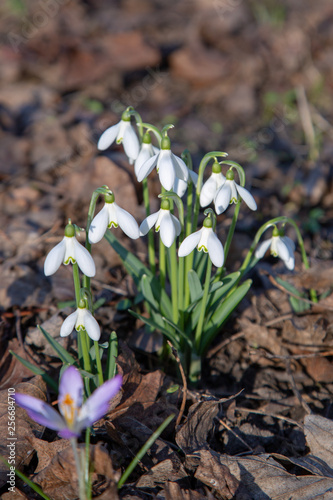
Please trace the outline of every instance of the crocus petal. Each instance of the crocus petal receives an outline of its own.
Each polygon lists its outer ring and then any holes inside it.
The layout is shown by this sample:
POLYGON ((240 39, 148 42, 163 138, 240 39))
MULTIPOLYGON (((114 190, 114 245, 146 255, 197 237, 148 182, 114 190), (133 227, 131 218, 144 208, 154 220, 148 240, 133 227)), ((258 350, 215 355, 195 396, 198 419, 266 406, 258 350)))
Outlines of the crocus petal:
POLYGON ((207 242, 207 247, 209 255, 210 258, 213 264, 217 267, 222 267, 224 260, 224 252, 222 244, 215 233, 213 231, 208 235, 207 242))
POLYGON ((259 259, 263 258, 266 252, 271 245, 272 238, 269 239, 264 241, 259 245, 258 246, 255 252, 255 256, 258 260, 259 259))
POLYGON ((81 375, 78 369, 73 366, 71 366, 64 370, 60 380, 59 389, 58 404, 60 411, 63 403, 67 395, 69 395, 73 401, 73 406, 78 409, 82 406, 83 398, 83 383, 81 375))
POLYGON ((180 158, 172 153, 171 154, 171 158, 173 162, 174 167, 176 176, 180 179, 186 181, 188 180, 189 176, 189 171, 184 161, 180 158))
POLYGON ((117 393, 121 389, 122 379, 121 375, 116 375, 113 379, 109 380, 96 389, 83 405, 79 417, 77 424, 81 429, 88 427, 101 418, 108 412, 110 401, 117 393))
POLYGON ((164 211, 165 213, 161 220, 160 227, 160 236, 163 243, 167 248, 170 248, 174 241, 176 237, 176 232, 174 224, 169 211, 165 210, 164 211))
POLYGON ((88 237, 90 243, 96 243, 100 241, 103 237, 108 227, 109 220, 108 209, 107 204, 105 204, 101 211, 94 217, 92 221, 89 230, 88 237))
POLYGON ((231 195, 231 190, 230 186, 227 181, 226 181, 223 186, 219 189, 214 200, 216 213, 219 215, 220 214, 224 212, 228 207, 230 203, 231 195))
POLYGON ((75 257, 78 265, 81 270, 86 276, 91 277, 95 276, 96 271, 95 264, 91 255, 88 250, 84 247, 77 241, 74 236, 75 257))
POLYGON ((74 431, 67 428, 64 429, 59 431, 58 434, 61 437, 65 439, 70 439, 74 437, 79 437, 81 433, 81 429, 78 433, 78 431, 74 431))
POLYGON ((254 211, 257 210, 257 205, 254 198, 250 192, 243 187, 236 184, 236 188, 240 196, 244 201, 249 208, 254 211))
POLYGON ((101 331, 100 333, 100 328, 98 323, 89 310, 86 310, 86 312, 84 320, 84 325, 87 333, 92 340, 97 341, 100 339, 101 331))
POLYGON ((137 223, 133 216, 123 209, 119 207, 115 202, 114 205, 116 212, 117 220, 120 227, 127 236, 133 239, 139 238, 140 234, 139 228, 137 223))
POLYGON ((189 235, 189 236, 184 239, 179 248, 179 249, 178 253, 179 257, 184 257, 190 254, 198 244, 201 238, 202 233, 202 229, 198 231, 189 235))
POLYGON ((288 248, 281 237, 278 237, 276 240, 276 247, 278 255, 283 261, 288 261, 288 260, 290 256, 288 248))
POLYGON ((49 253, 46 258, 44 265, 44 272, 47 277, 53 274, 57 271, 64 259, 66 248, 66 243, 64 237, 61 242, 56 245, 49 253))
POLYGON ((159 215, 159 211, 157 212, 152 214, 147 217, 141 224, 139 229, 140 231, 140 235, 143 236, 147 234, 150 229, 154 226, 157 220, 159 215))
POLYGON ((174 184, 175 180, 175 173, 173 163, 171 157, 171 150, 162 150, 159 157, 157 165, 159 177, 159 179, 162 185, 167 191, 171 190, 174 184))
POLYGON ((117 136, 120 126, 120 121, 119 123, 108 128, 103 132, 97 144, 97 148, 102 151, 107 149, 115 140, 117 136))
POLYGON ((66 427, 66 423, 59 413, 53 408, 49 405, 41 400, 25 394, 16 393, 15 396, 15 400, 17 404, 26 410, 30 418, 31 418, 41 425, 49 428, 58 431, 66 427))
POLYGON ((140 147, 139 141, 135 132, 131 125, 130 126, 126 128, 123 139, 122 143, 123 143, 124 150, 128 158, 135 160, 138 156, 139 153, 140 147))
POLYGON ((71 334, 74 329, 77 318, 77 311, 76 311, 72 313, 64 320, 60 330, 60 335, 61 337, 65 337, 71 334))
POLYGON ((200 194, 200 203, 201 207, 205 207, 209 205, 213 200, 216 194, 217 188, 216 182, 214 178, 211 175, 203 185, 200 194))
POLYGON ((158 153, 146 161, 141 167, 138 172, 137 177, 138 182, 140 182, 150 174, 156 165, 157 161, 158 158, 160 153, 158 153))

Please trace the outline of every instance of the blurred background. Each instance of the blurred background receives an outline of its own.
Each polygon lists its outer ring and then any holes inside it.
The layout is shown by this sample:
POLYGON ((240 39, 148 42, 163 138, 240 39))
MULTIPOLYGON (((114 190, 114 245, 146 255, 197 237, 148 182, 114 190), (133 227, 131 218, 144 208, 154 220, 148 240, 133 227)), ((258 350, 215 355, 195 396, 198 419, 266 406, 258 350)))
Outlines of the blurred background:
MULTIPOLYGON (((42 267, 45 254, 62 236, 68 216, 78 225, 85 226, 88 205, 92 190, 106 183, 115 193, 116 201, 141 221, 144 217, 140 188, 120 146, 97 157, 96 143, 101 131, 119 120, 122 111, 129 105, 135 107, 145 121, 160 126, 172 122, 176 127, 170 134, 174 152, 180 154, 186 147, 193 153, 195 168, 204 153, 213 150, 228 151, 229 158, 243 164, 248 184, 260 207, 255 216, 243 208, 240 223, 239 247, 233 257, 241 255, 253 232, 265 220, 280 215, 294 216, 306 235, 307 248, 313 259, 332 259, 332 169, 333 5, 331 0, 186 0, 182 1, 142 0, 113 1, 101 0, 2 0, 0 8, 1 43, 0 52, 0 208, 1 212, 0 257, 1 278, 0 301, 3 308, 33 305, 72 298, 71 277, 68 268, 61 269, 50 281, 43 276, 42 267)), ((107 282, 112 278, 111 268, 119 262, 105 242, 93 249, 98 271, 96 279, 107 282)), ((133 243, 125 240, 145 259, 145 248, 142 242, 133 243)))

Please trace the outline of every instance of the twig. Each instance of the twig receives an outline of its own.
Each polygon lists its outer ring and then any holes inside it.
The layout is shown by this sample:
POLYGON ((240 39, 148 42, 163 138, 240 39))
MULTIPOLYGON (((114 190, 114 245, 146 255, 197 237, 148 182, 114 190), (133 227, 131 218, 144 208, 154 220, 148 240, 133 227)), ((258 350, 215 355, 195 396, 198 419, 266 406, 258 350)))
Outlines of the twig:
POLYGON ((252 452, 254 451, 252 447, 246 443, 243 439, 224 422, 220 419, 218 419, 219 423, 223 426, 230 432, 239 440, 252 452))
POLYGON ((318 150, 316 146, 316 141, 314 129, 310 110, 304 87, 299 85, 296 90, 296 94, 299 113, 304 134, 306 142, 309 148, 309 158, 312 160, 317 160, 318 156, 318 150))
POLYGON ((283 420, 293 425, 295 425, 303 429, 303 427, 301 424, 294 420, 284 416, 275 414, 267 413, 261 410, 254 410, 246 408, 237 407, 236 406, 235 411, 250 413, 258 414, 260 415, 267 416, 278 419, 283 420))
POLYGON ((312 413, 310 408, 308 404, 303 399, 301 394, 297 388, 296 384, 291 368, 291 364, 289 359, 285 359, 286 370, 290 378, 291 385, 294 393, 297 398, 304 409, 308 414, 312 413))
POLYGON ((283 321, 294 318, 293 317, 293 314, 290 313, 286 314, 285 314, 273 319, 268 321, 265 323, 264 324, 265 327, 269 327, 275 325, 275 324, 281 322, 279 321, 283 321))
POLYGON ((234 341, 244 336, 245 335, 244 332, 240 332, 236 334, 235 334, 231 337, 225 340, 213 348, 208 352, 206 357, 209 359, 213 356, 220 350, 224 347, 228 345, 234 341))
POLYGON ((172 351, 172 353, 178 365, 181 375, 183 383, 183 396, 181 405, 178 416, 176 421, 175 428, 177 429, 179 425, 185 409, 187 396, 187 382, 185 374, 177 351, 168 339, 167 342, 170 347, 172 351))

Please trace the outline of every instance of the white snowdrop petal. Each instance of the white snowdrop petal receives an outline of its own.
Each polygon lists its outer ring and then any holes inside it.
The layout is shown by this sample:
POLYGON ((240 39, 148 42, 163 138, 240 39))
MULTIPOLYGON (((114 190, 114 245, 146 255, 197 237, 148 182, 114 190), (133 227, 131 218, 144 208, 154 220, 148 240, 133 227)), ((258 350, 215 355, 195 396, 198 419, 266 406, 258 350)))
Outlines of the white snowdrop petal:
POLYGON ((88 250, 84 247, 74 238, 75 256, 78 265, 81 270, 86 276, 91 277, 95 276, 96 270, 94 261, 91 255, 88 250))
POLYGON ((159 177, 160 182, 167 191, 171 190, 174 184, 175 180, 175 173, 173 163, 170 155, 165 155, 163 150, 159 157, 157 165, 159 177))
POLYGON ((215 196, 217 191, 217 187, 215 179, 214 179, 211 175, 203 185, 200 194, 200 205, 201 207, 205 207, 209 205, 213 200, 215 196))
POLYGON ((152 214, 147 217, 141 224, 139 229, 140 231, 140 235, 143 236, 147 234, 150 229, 154 226, 157 220, 159 215, 159 211, 157 212, 152 214))
POLYGON ((109 219, 108 208, 106 203, 101 211, 94 217, 92 221, 89 229, 88 238, 90 243, 96 243, 100 241, 103 237, 108 227, 109 219))
POLYGON ((138 182, 140 182, 150 174, 156 165, 159 155, 159 153, 149 159, 144 163, 142 165, 139 170, 137 174, 137 178, 138 182))
POLYGON ((255 210, 257 210, 257 205, 254 198, 250 192, 241 186, 240 186, 236 184, 236 188, 240 196, 244 201, 249 208, 254 211, 255 210))
POLYGON ((133 239, 139 238, 140 234, 139 228, 137 223, 134 217, 126 211, 114 203, 115 208, 117 216, 117 220, 120 227, 127 236, 133 239))
POLYGON ((198 174, 195 172, 189 169, 189 177, 196 188, 198 179, 198 174))
POLYGON ((293 255, 291 256, 285 261, 284 262, 286 266, 289 270, 293 270, 295 266, 295 259, 293 255))
POLYGON ((295 250, 295 244, 293 240, 287 236, 284 236, 283 239, 284 241, 291 251, 292 254, 295 250))
POLYGON ((172 214, 171 213, 171 217, 174 224, 175 225, 176 235, 178 237, 181 231, 181 225, 179 220, 172 214))
POLYGON ((179 257, 184 257, 190 254, 198 244, 200 241, 202 233, 202 229, 198 231, 189 235, 189 236, 184 239, 179 248, 179 249, 178 253, 179 257))
POLYGON ((222 267, 222 266, 224 262, 224 252, 222 244, 215 233, 212 231, 209 235, 207 239, 207 247, 209 255, 210 258, 213 264, 217 267, 222 267))
POLYGON ((107 149, 115 140, 117 136, 120 126, 120 121, 119 123, 110 127, 103 132, 97 144, 97 148, 102 151, 107 149))
POLYGON ((151 152, 150 154, 151 149, 148 144, 143 144, 134 165, 135 175, 138 176, 138 173, 142 165, 152 157, 151 152))
POLYGON ((189 177, 189 170, 186 165, 184 161, 179 157, 171 153, 171 158, 173 162, 174 167, 176 176, 180 179, 187 182, 189 177))
POLYGON ((140 146, 139 141, 135 132, 131 125, 129 125, 126 129, 124 135, 122 143, 123 143, 124 150, 128 158, 135 160, 138 156, 140 148, 140 146))
POLYGON ((64 237, 61 242, 56 245, 49 253, 46 258, 44 265, 44 273, 47 277, 53 274, 57 271, 64 259, 66 248, 66 241, 64 237))
POLYGON ((187 182, 184 181, 176 177, 175 180, 172 190, 175 193, 181 198, 183 197, 186 191, 188 185, 187 182))
POLYGON ((161 220, 160 229, 160 236, 163 243, 167 248, 170 248, 174 241, 176 237, 176 232, 174 224, 169 211, 164 210, 165 213, 161 220))
POLYGON ((263 258, 266 252, 271 245, 272 240, 271 238, 269 239, 264 241, 259 245, 258 246, 255 252, 255 256, 258 260, 259 259, 263 258))
POLYGON ((231 195, 231 189, 227 181, 226 181, 223 186, 219 189, 215 197, 214 203, 216 212, 218 215, 224 212, 228 207, 230 203, 231 195))
POLYGON ((71 334, 74 329, 78 314, 76 310, 75 312, 71 313, 64 321, 61 327, 60 331, 60 335, 61 337, 65 337, 71 334))
POLYGON ((87 333, 92 340, 97 341, 100 339, 101 331, 100 333, 100 328, 98 323, 89 310, 86 310, 86 312, 84 320, 84 325, 87 333))
POLYGON ((278 255, 283 261, 287 261, 288 260, 290 256, 288 248, 284 242, 283 241, 281 237, 278 237, 276 241, 276 247, 278 255))

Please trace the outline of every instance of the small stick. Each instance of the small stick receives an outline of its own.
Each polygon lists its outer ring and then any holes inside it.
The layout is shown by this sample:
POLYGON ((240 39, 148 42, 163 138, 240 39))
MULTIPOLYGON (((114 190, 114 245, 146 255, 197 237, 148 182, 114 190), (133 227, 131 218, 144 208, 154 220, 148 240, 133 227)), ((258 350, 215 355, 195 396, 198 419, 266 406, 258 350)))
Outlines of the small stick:
POLYGON ((249 451, 253 452, 254 451, 252 447, 245 442, 233 429, 220 419, 218 419, 219 423, 223 426, 230 432, 238 439, 242 442, 242 444, 246 446, 249 450, 249 451))
POLYGON ((187 396, 187 382, 185 374, 177 351, 168 339, 167 342, 170 347, 171 347, 172 353, 178 365, 181 375, 183 383, 183 396, 181 405, 175 426, 176 430, 179 425, 185 409, 187 396))

